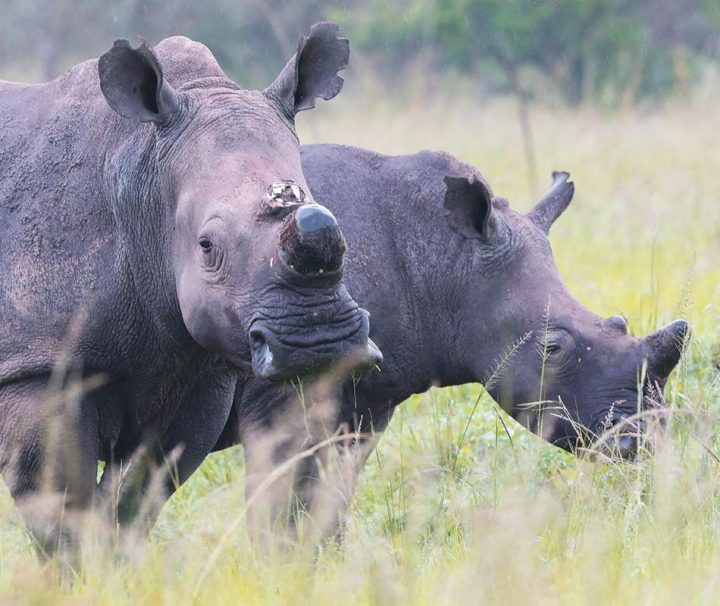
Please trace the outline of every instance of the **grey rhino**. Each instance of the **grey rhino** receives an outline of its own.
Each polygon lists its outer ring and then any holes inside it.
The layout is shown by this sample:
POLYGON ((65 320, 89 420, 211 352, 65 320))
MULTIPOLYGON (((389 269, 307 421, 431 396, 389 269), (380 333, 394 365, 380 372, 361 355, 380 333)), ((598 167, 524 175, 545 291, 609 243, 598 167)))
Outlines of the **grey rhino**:
POLYGON ((676 321, 644 339, 631 336, 622 317, 601 318, 586 309, 568 293, 556 267, 546 233, 569 204, 575 190, 566 173, 555 173, 551 191, 525 216, 512 210, 506 200, 495 196, 479 171, 445 153, 426 151, 412 155, 392 157, 357 148, 334 145, 313 145, 302 147, 302 164, 313 191, 342 220, 352 254, 344 275, 350 291, 372 315, 371 334, 385 354, 380 370, 344 384, 338 410, 310 424, 293 413, 312 409, 310 386, 303 386, 303 407, 298 407, 296 390, 253 378, 239 383, 229 422, 216 450, 242 442, 245 452, 248 499, 264 504, 257 510, 281 520, 288 487, 279 483, 261 498, 255 493, 270 469, 344 428, 353 441, 328 454, 333 464, 317 455, 301 464, 291 491, 323 533, 335 526, 338 512, 352 493, 356 475, 400 402, 435 385, 446 386, 479 381, 506 412, 547 440, 567 450, 592 443, 609 430, 607 449, 627 458, 636 450, 640 423, 627 422, 638 412, 639 403, 646 409, 662 405, 662 387, 679 359, 688 328, 686 321, 676 321), (332 482, 335 454, 349 463, 332 482))
POLYGON ((296 113, 313 107, 317 97, 332 99, 344 84, 337 72, 348 65, 349 46, 332 23, 316 24, 270 87, 263 91, 246 91, 227 78, 206 46, 182 37, 167 38, 153 49, 144 43, 137 49, 120 40, 98 60, 85 61, 52 82, 36 85, 0 82, 0 403, 0 469, 31 530, 46 543, 71 534, 71 513, 89 507, 97 493, 97 460, 106 461, 103 487, 141 446, 144 452, 117 508, 121 522, 136 514, 138 492, 148 481, 148 470, 171 456, 176 484, 187 478, 215 444, 228 415, 237 374, 252 369, 261 377, 278 380, 320 370, 339 358, 351 356, 356 364, 376 364, 381 356, 368 337, 368 316, 349 295, 341 280, 345 242, 332 212, 314 203, 303 174, 294 122, 296 113), (57 497, 50 506, 35 506, 41 491, 57 497), (206 402, 211 402, 225 414, 207 415, 206 402))

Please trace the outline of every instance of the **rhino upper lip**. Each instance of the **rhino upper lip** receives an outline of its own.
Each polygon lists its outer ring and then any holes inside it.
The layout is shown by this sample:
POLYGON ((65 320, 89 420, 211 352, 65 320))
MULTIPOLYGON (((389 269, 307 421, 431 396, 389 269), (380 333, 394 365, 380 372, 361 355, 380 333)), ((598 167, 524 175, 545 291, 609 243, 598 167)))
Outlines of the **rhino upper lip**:
POLYGON ((263 327, 272 332, 281 344, 290 348, 299 347, 320 347, 348 340, 355 336, 362 327, 362 315, 357 308, 346 311, 333 322, 314 323, 308 324, 306 315, 295 315, 290 317, 305 320, 301 322, 286 322, 287 318, 270 318, 264 317, 255 319, 251 325, 250 330, 258 322, 262 323, 263 327))
POLYGON ((276 309, 281 313, 275 314, 269 313, 265 310, 254 317, 253 322, 261 320, 265 322, 285 325, 290 327, 301 328, 309 326, 308 319, 312 318, 311 325, 329 325, 342 322, 349 318, 357 316, 360 309, 357 304, 348 306, 338 309, 338 305, 330 303, 322 306, 310 306, 294 305, 290 307, 296 309, 292 312, 288 312, 287 307, 265 308, 270 310, 276 309))

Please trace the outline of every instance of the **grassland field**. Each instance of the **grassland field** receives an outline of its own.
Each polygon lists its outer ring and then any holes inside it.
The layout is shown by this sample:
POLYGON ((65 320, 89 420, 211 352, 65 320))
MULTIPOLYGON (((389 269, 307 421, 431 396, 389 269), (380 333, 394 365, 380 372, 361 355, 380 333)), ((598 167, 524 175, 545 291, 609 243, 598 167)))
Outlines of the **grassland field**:
POLYGON ((480 168, 497 194, 507 197, 516 210, 525 211, 549 183, 551 170, 569 170, 577 187, 571 209, 554 225, 550 238, 559 268, 574 295, 595 313, 626 315, 632 331, 642 335, 679 316, 689 319, 694 331, 688 351, 665 392, 674 413, 654 455, 633 464, 610 465, 577 459, 541 442, 501 413, 478 384, 438 390, 413 397, 401 407, 366 468, 349 514, 345 543, 324 545, 315 563, 304 554, 269 561, 255 556, 244 528, 242 451, 237 448, 213 455, 165 507, 149 542, 118 561, 100 539, 86 547, 84 573, 60 588, 46 564, 36 558, 13 503, 3 486, 0 496, 0 604, 313 604, 596 604, 720 604, 720 371, 720 162, 720 87, 661 105, 608 112, 584 106, 573 110, 547 103, 530 107, 540 180, 532 191, 513 99, 486 100, 464 89, 450 95, 420 88, 399 94, 358 87, 298 118, 301 140, 349 143, 391 153, 406 153, 425 148, 444 149, 480 168))

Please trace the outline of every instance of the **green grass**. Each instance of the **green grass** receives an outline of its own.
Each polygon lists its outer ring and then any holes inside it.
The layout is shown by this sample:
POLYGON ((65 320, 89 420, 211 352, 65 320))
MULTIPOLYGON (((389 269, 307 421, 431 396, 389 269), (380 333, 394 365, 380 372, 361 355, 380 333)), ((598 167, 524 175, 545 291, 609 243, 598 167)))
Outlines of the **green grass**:
MULTIPOLYGON (((549 107, 532 109, 542 190, 552 169, 570 170, 577 187, 576 200, 550 234, 558 265, 576 297, 598 314, 623 313, 639 335, 681 315, 691 321, 695 330, 689 350, 667 389, 668 402, 676 411, 654 457, 632 465, 610 466, 576 459, 540 441, 499 413, 478 385, 432 391, 404 403, 368 464, 350 512, 345 544, 324 546, 315 565, 301 555, 267 563, 254 555, 244 529, 241 449, 215 454, 166 506, 149 545, 138 544, 117 561, 100 539, 86 550, 84 574, 62 589, 54 579, 52 567, 36 560, 8 494, 0 495, 0 603, 75 604, 172 604, 195 603, 290 604, 579 604, 716 604, 720 583, 720 381, 714 362, 720 354, 720 162, 718 97, 700 95, 657 110, 626 110, 617 114, 549 107), (208 566, 212 552, 223 544, 215 565, 208 566), (240 529, 225 536, 236 522, 240 529)), ((424 148, 444 149, 479 167, 499 194, 508 197, 517 210, 527 210, 538 191, 531 194, 514 107, 510 101, 487 102, 464 92, 426 98, 420 89, 395 97, 357 86, 332 103, 299 118, 302 140, 345 142, 398 154, 424 148)))

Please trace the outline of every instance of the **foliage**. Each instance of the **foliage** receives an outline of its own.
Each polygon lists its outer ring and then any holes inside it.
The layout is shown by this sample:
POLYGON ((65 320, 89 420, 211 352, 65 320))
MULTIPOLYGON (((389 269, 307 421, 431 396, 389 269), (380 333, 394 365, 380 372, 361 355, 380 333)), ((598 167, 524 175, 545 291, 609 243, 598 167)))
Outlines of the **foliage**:
POLYGON ((159 0, 57 0, 53 2, 0 0, 0 72, 9 78, 51 79, 78 61, 101 54, 117 36, 136 41, 140 35, 153 42, 173 34, 183 34, 208 44, 227 73, 249 88, 266 86, 295 49, 297 39, 313 22, 327 17, 338 21, 353 42, 353 64, 374 66, 390 83, 398 80, 421 59, 435 72, 459 71, 486 82, 486 88, 514 91, 539 90, 549 82, 555 95, 572 104, 585 100, 612 105, 670 93, 693 82, 702 58, 717 58, 720 46, 720 8, 715 0, 395 0, 294 0, 206 0, 202 2, 159 0))
POLYGON ((113 39, 124 36, 137 44, 140 36, 154 43, 167 36, 181 34, 203 42, 210 47, 227 73, 248 87, 261 87, 269 84, 295 50, 299 36, 307 31, 312 23, 322 18, 325 3, 318 0, 304 0, 290 3, 277 0, 208 0, 203 2, 154 0, 116 0, 110 4, 102 0, 57 0, 51 3, 38 0, 23 2, 0 0, 3 19, 0 23, 0 65, 40 66, 36 79, 50 79, 77 62, 100 54, 110 47, 113 39))
POLYGON ((347 17, 353 40, 369 53, 380 55, 390 70, 389 77, 395 77, 416 57, 429 54, 436 69, 453 68, 479 77, 490 72, 500 76, 500 84, 516 92, 520 90, 519 71, 530 67, 551 81, 560 95, 571 105, 586 99, 613 104, 671 92, 675 86, 685 84, 692 75, 694 53, 712 54, 717 51, 718 30, 704 20, 705 15, 717 17, 717 8, 687 0, 681 12, 670 2, 659 8, 654 0, 555 0, 547 2, 535 0, 404 0, 390 4, 380 0, 368 0, 347 17), (672 39, 663 36, 672 29, 672 39))

